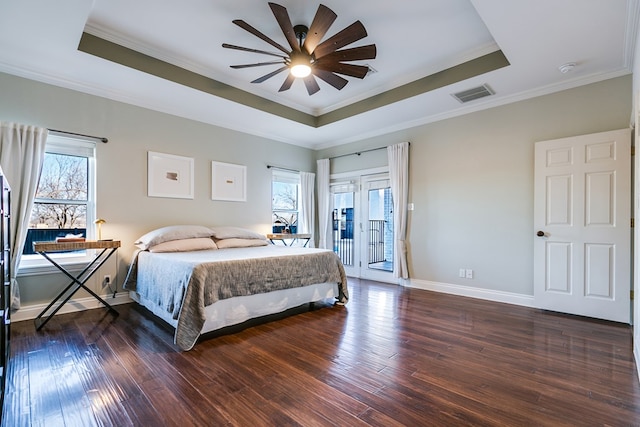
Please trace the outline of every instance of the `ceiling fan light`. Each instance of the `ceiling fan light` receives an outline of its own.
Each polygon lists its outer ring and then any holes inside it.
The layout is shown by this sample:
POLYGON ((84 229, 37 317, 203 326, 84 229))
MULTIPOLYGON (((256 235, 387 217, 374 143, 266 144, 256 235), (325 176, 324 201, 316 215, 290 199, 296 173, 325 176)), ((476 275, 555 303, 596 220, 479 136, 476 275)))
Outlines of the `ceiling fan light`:
POLYGON ((295 77, 299 78, 303 78, 309 76, 311 73, 311 67, 307 64, 297 64, 290 67, 290 73, 295 77))

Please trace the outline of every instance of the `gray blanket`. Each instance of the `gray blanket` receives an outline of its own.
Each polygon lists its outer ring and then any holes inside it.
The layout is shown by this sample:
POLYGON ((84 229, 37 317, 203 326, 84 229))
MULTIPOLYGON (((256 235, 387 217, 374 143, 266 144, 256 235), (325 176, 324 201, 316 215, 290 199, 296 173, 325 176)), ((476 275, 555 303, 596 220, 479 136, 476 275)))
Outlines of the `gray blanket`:
POLYGON ((293 248, 270 245, 261 247, 173 253, 159 253, 139 252, 135 254, 125 285, 126 289, 133 290, 165 312, 170 313, 172 319, 177 319, 174 341, 181 349, 188 350, 192 348, 200 334, 205 321, 205 307, 223 299, 329 282, 338 285, 338 302, 344 304, 348 301, 347 281, 343 266, 337 255, 329 250, 305 248, 293 248))

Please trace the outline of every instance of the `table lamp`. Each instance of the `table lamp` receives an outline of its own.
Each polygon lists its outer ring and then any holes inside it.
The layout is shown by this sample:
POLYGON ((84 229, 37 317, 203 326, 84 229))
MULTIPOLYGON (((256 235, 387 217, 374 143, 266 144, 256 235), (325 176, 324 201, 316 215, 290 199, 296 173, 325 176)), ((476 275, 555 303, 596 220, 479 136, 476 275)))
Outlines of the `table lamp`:
POLYGON ((106 222, 104 219, 97 219, 93 222, 98 225, 98 240, 102 240, 101 230, 102 224, 106 222))

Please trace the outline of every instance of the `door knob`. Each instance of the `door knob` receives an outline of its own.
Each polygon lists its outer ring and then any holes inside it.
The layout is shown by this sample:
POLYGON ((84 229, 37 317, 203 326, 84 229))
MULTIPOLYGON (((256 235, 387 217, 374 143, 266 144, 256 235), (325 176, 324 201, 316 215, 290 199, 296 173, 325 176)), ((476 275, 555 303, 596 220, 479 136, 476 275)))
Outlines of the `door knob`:
POLYGON ((540 230, 538 231, 537 231, 536 235, 539 237, 543 237, 545 236, 545 232, 540 230))

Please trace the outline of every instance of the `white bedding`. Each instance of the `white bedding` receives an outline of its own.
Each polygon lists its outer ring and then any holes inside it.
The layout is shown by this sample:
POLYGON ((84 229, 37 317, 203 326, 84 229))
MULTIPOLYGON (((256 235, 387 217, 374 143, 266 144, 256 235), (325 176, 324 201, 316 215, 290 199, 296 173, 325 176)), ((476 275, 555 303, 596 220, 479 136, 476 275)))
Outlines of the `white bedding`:
POLYGON ((199 334, 246 321, 251 318, 275 313, 310 302, 333 298, 344 304, 348 300, 346 276, 339 258, 330 250, 269 245, 249 248, 238 248, 170 253, 139 252, 132 266, 134 280, 127 280, 126 288, 136 292, 131 297, 176 328, 175 342, 181 349, 188 350, 194 345, 199 334))

